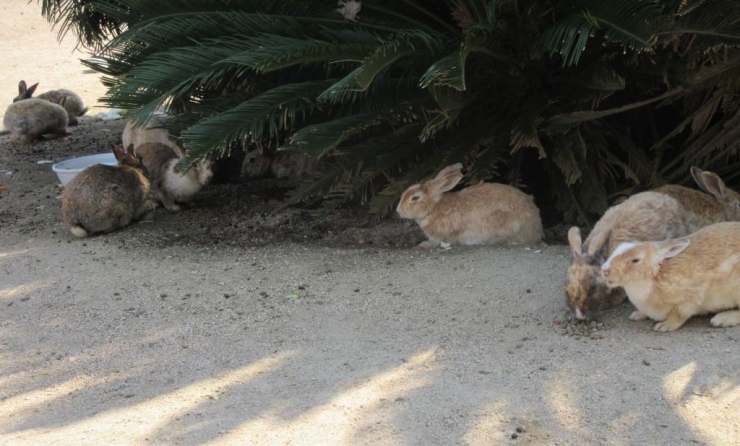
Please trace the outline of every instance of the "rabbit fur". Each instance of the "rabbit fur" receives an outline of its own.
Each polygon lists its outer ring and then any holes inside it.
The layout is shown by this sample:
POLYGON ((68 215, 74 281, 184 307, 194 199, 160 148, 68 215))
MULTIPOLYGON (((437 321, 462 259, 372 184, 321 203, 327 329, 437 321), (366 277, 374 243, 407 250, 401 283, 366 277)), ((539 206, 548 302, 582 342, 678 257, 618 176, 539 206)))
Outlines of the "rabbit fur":
POLYGON ((182 160, 170 146, 157 142, 147 142, 136 147, 135 152, 146 168, 152 189, 167 210, 176 211, 181 209, 177 202, 188 202, 205 185, 211 181, 213 174, 207 161, 199 160, 183 173, 178 163, 182 160))
MULTIPOLYGON (((83 115, 88 111, 79 95, 72 91, 67 89, 59 89, 46 92, 37 96, 37 99, 45 100, 57 104, 62 105, 68 115, 68 125, 73 126, 78 124, 78 117, 83 115), (62 100, 66 101, 63 104, 62 100)), ((26 82, 22 80, 19 84, 19 94, 12 100, 15 102, 32 98, 38 86, 38 82, 30 87, 27 87, 26 82)))
POLYGON ((156 207, 156 201, 152 200, 150 194, 150 185, 145 167, 134 154, 133 146, 129 146, 126 151, 121 147, 112 145, 112 149, 119 163, 118 167, 99 164, 91 166, 82 171, 65 186, 62 195, 62 212, 64 220, 74 236, 81 238, 86 237, 94 233, 107 233, 126 226, 133 221, 140 219, 156 207))
POLYGON ((52 134, 58 136, 66 136, 70 135, 66 128, 68 124, 68 115, 63 107, 65 100, 62 100, 62 105, 55 104, 41 99, 28 99, 10 104, 5 113, 3 123, 6 129, 11 135, 11 140, 18 141, 26 140, 34 143, 42 140, 44 134, 52 134))
POLYGON ((482 244, 499 244, 510 245, 539 243, 543 237, 542 226, 539 210, 530 196, 515 188, 504 184, 482 182, 453 193, 447 192, 455 187, 463 177, 461 172, 462 164, 458 163, 447 167, 440 171, 435 178, 424 183, 412 185, 402 195, 396 210, 401 218, 414 219, 429 239, 415 248, 427 248, 437 246, 442 242, 467 245, 482 244))
POLYGON ((159 113, 157 113, 142 127, 136 127, 132 121, 128 121, 124 129, 122 136, 122 143, 125 148, 132 144, 137 148, 141 145, 147 143, 159 143, 170 147, 178 157, 184 158, 186 154, 184 149, 177 143, 176 139, 171 136, 166 128, 161 127, 171 116, 159 113))
POLYGON ((740 195, 727 187, 720 177, 713 172, 703 171, 695 166, 690 169, 692 176, 702 191, 676 185, 666 185, 658 188, 653 191, 672 196, 680 202, 686 211, 689 232, 694 232, 703 227, 712 224, 725 221, 740 221, 740 195))
POLYGON ((272 177, 280 179, 286 179, 300 177, 312 172, 316 169, 317 163, 316 158, 310 156, 299 152, 288 150, 278 150, 273 152, 265 150, 260 146, 257 148, 247 153, 242 164, 241 175, 249 179, 256 179, 268 177, 272 177))
POLYGON ((637 309, 629 318, 636 321, 649 318, 660 322, 653 326, 654 331, 666 332, 678 329, 690 318, 695 315, 719 312, 710 321, 711 325, 718 327, 728 327, 740 324, 740 245, 740 222, 724 222, 705 227, 687 237, 656 242, 628 242, 621 244, 601 267, 601 273, 610 287, 622 286, 637 309))
POLYGON ((634 195, 618 205, 610 207, 596 224, 587 238, 582 243, 579 227, 572 227, 567 234, 571 252, 571 262, 566 276, 565 287, 566 302, 576 318, 582 320, 587 319, 593 312, 618 305, 627 297, 622 289, 609 289, 600 273, 600 268, 604 261, 622 242, 660 240, 688 235, 686 212, 680 202, 671 196, 656 192, 644 192, 634 195))

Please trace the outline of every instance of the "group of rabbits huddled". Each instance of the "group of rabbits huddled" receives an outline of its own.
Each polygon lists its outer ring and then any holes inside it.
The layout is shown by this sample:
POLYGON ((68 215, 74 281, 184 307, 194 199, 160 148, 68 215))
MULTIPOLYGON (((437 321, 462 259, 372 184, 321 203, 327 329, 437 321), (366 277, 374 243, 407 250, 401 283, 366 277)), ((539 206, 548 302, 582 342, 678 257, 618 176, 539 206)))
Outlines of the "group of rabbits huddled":
POLYGON ((62 212, 64 220, 72 233, 78 237, 85 237, 94 233, 107 233, 125 226, 146 216, 161 203, 169 211, 180 211, 180 203, 188 202, 192 197, 211 181, 213 174, 208 161, 199 160, 183 172, 179 164, 185 155, 184 150, 171 139, 166 129, 157 127, 165 117, 155 117, 142 128, 135 128, 130 121, 125 128, 122 136, 123 146, 110 145, 119 164, 115 166, 98 164, 88 167, 72 179, 65 187, 62 194, 62 212))
POLYGON ((28 88, 25 81, 19 81, 19 95, 13 99, 13 103, 6 110, 3 121, 5 128, 11 135, 11 139, 15 141, 26 141, 34 143, 43 139, 43 135, 50 134, 57 136, 66 136, 70 135, 66 127, 78 124, 78 118, 88 111, 79 95, 70 90, 64 89, 52 90, 39 95, 35 98, 32 97, 39 84, 37 83, 28 88))
MULTIPOLYGON (((584 320, 598 310, 618 305, 628 298, 637 309, 629 318, 633 320, 656 319, 655 331, 673 331, 694 315, 718 312, 710 321, 713 326, 733 326, 740 323, 740 195, 729 189, 716 174, 693 167, 690 172, 702 191, 676 185, 668 185, 649 191, 636 194, 607 210, 583 242, 578 226, 567 232, 572 257, 565 283, 566 302, 577 319, 584 320)), ((136 129, 130 121, 122 134, 123 146, 112 146, 118 166, 95 165, 83 170, 64 189, 62 196, 62 215, 72 234, 79 237, 116 230, 146 216, 161 203, 167 210, 176 211, 214 177, 208 161, 199 160, 183 172, 179 164, 186 154, 162 125, 167 116, 155 115, 145 126, 136 129)), ((456 192, 450 192, 463 178, 461 163, 445 167, 431 180, 410 186, 402 195, 396 209, 400 217, 415 220, 428 239, 414 248, 429 248, 443 244, 471 244, 530 245, 541 242, 543 235, 540 213, 532 197, 511 186, 481 182, 456 192)), ((32 98, 38 84, 29 87, 21 80, 18 95, 5 113, 4 124, 14 139, 41 140, 45 134, 68 135, 67 126, 77 124, 77 118, 87 111, 78 95, 68 89, 53 90, 32 98)), ((256 149, 248 154, 242 167, 242 174, 255 178, 271 175, 279 178, 302 174, 314 168, 316 160, 299 153, 270 153, 256 149)))
MULTIPOLYGON (((577 320, 586 320, 594 311, 618 305, 628 298, 637 309, 629 318, 635 321, 649 319, 657 321, 654 331, 674 331, 695 315, 718 312, 710 321, 713 326, 730 327, 740 323, 740 195, 729 189, 716 174, 693 167, 690 172, 702 191, 676 185, 669 185, 633 195, 623 202, 607 210, 583 243, 578 226, 571 228, 567 235, 572 256, 565 283, 566 302, 577 320)), ((396 211, 403 218, 414 219, 429 239, 416 248, 428 248, 444 243, 469 245, 490 243, 510 245, 539 243, 543 235, 539 211, 532 198, 514 187, 495 183, 480 183, 453 193, 449 192, 463 177, 460 163, 445 168, 429 181, 409 187, 402 195, 396 211)))
POLYGON ((740 324, 740 239, 740 195, 726 187, 723 181, 714 173, 692 167, 691 174, 702 191, 675 185, 662 186, 652 191, 635 194, 620 204, 610 208, 598 222, 583 243, 577 226, 570 229, 568 236, 571 252, 571 262, 565 284, 566 299, 576 318, 585 319, 594 311, 621 303, 627 297, 637 310, 629 318, 635 321, 649 319, 658 321, 652 329, 663 332, 676 330, 692 316, 718 312, 709 322, 714 326, 728 327, 740 324))

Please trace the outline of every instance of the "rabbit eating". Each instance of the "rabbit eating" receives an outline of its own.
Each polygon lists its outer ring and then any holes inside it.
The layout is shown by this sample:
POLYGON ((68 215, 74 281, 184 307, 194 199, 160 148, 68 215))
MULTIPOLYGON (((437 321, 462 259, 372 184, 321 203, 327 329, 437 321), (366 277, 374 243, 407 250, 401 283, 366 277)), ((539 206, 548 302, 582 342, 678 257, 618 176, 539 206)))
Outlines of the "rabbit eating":
POLYGON ((581 234, 578 227, 572 227, 568 233, 568 239, 571 250, 571 263, 568 269, 565 284, 566 303, 578 320, 585 320, 595 311, 620 305, 626 297, 622 290, 608 288, 599 271, 604 261, 616 248, 620 243, 630 241, 663 240, 669 238, 685 236, 688 232, 685 211, 678 200, 667 195, 654 192, 644 192, 634 195, 620 204, 608 209, 592 230, 585 242, 581 242, 581 234))

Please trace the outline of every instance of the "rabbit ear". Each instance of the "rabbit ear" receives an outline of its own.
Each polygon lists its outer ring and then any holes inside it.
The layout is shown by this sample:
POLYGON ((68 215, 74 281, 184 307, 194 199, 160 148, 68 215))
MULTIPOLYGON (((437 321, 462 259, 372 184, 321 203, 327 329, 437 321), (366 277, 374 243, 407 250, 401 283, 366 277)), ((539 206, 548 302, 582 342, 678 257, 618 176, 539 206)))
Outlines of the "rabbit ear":
POLYGON ((457 163, 446 167, 439 172, 435 178, 435 180, 437 179, 441 179, 447 176, 453 174, 458 173, 460 172, 462 168, 462 164, 461 163, 457 163))
POLYGON ((24 95, 27 90, 27 85, 25 81, 21 80, 19 83, 18 87, 19 95, 24 95))
POLYGON ((702 189, 718 198, 724 198, 726 195, 726 190, 724 182, 715 174, 711 172, 706 171, 701 173, 702 184, 701 182, 700 186, 702 189))
POLYGON ((589 237, 591 238, 588 245, 587 250, 588 255, 594 257, 601 256, 601 257, 605 256, 608 250, 607 244, 612 232, 612 228, 608 230, 602 230, 601 232, 593 233, 593 229, 589 237))
POLYGON ((109 147, 112 151, 117 161, 120 163, 122 162, 126 155, 124 151, 123 150, 122 146, 115 144, 111 142, 110 144, 109 142, 109 147))
POLYGON ((454 188, 460 181, 464 177, 459 171, 457 174, 448 173, 445 177, 441 178, 436 178, 430 182, 434 193, 439 194, 446 192, 454 188))
POLYGON ((679 254, 685 250, 690 244, 690 240, 687 238, 683 238, 679 239, 668 240, 663 242, 658 243, 657 260, 659 263, 666 259, 673 257, 679 254))
POLYGON ((690 167, 690 172, 692 176, 697 184, 702 190, 706 191, 704 187, 703 182, 701 177, 702 171, 699 167, 695 166, 690 167))
POLYGON ((571 253, 573 258, 582 256, 582 242, 580 230, 579 228, 574 226, 569 230, 567 235, 569 244, 571 249, 571 253))
POLYGON ((35 92, 38 86, 38 83, 35 83, 25 91, 25 95, 29 97, 30 98, 35 92))

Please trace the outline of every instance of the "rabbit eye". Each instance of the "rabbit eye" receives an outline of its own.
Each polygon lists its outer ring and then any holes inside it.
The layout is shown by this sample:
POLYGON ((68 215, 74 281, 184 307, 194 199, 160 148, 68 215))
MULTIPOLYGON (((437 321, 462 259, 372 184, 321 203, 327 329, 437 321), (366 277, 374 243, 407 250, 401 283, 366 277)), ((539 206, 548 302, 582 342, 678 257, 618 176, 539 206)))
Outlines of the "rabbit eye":
POLYGON ((630 262, 630 263, 635 264, 640 262, 640 259, 638 258, 633 258, 630 262))
POLYGON ((417 200, 421 197, 417 195, 415 196, 413 196, 411 200, 412 201, 419 201, 417 200))
POLYGON ((251 158, 250 160, 249 158, 249 162, 250 164, 255 162, 256 160, 255 158, 251 158))

